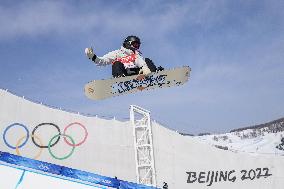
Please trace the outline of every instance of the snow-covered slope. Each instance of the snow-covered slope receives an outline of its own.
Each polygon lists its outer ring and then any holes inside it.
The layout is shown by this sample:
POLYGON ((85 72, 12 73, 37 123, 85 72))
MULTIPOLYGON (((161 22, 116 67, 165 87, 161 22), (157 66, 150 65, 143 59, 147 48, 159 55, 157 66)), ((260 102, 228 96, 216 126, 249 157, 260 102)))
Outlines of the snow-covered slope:
POLYGON ((284 131, 273 133, 267 131, 263 131, 264 129, 259 130, 251 129, 247 129, 242 131, 237 131, 229 133, 212 135, 196 136, 194 138, 203 143, 209 144, 222 149, 227 150, 238 152, 243 152, 259 154, 283 155, 284 155, 284 131))
MULTIPOLYGON (((132 124, 131 121, 121 122, 117 120, 107 120, 97 117, 91 117, 64 111, 32 102, 0 89, 0 131, 1 135, 0 151, 62 166, 98 174, 113 178, 117 178, 127 181, 136 182, 138 177, 137 166, 140 162, 142 167, 148 162, 147 150, 143 153, 150 145, 146 144, 135 148, 134 142, 151 141, 141 132, 138 139, 134 138, 134 130, 143 128, 132 124), (64 138, 74 138, 74 144, 70 144, 64 138), (135 149, 139 149, 139 161, 135 156, 135 149), (62 139, 58 138, 58 142, 52 140, 59 135, 63 135, 62 139)), ((265 149, 272 149, 266 144, 281 143, 281 127, 277 134, 269 133, 277 130, 240 130, 224 135, 216 135, 214 141, 214 135, 199 137, 193 137, 183 136, 177 132, 170 130, 155 122, 149 125, 152 131, 153 153, 151 157, 154 162, 156 181, 158 187, 162 188, 164 181, 168 184, 169 188, 180 189, 194 188, 199 189, 223 189, 227 188, 234 189, 271 189, 282 189, 284 184, 284 156, 274 155, 242 153, 226 150, 222 150, 211 146, 212 144, 227 145, 227 148, 235 146, 239 150, 253 150, 255 142, 263 154, 265 149), (223 141, 218 139, 224 137, 223 141)))

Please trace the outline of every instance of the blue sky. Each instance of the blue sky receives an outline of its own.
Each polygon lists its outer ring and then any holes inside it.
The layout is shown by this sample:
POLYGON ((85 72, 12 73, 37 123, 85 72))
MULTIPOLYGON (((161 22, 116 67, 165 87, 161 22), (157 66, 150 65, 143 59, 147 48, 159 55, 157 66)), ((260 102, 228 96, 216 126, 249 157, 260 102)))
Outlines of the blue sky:
POLYGON ((150 110, 153 118, 167 127, 178 131, 196 134, 202 132, 225 132, 237 127, 243 127, 273 120, 284 116, 284 10, 284 1, 268 0, 233 1, 228 0, 180 1, 147 0, 143 1, 106 1, 102 0, 60 1, 47 0, 39 1, 25 0, 16 2, 1 0, 0 5, 0 52, 1 56, 0 79, 0 87, 12 91, 21 96, 53 106, 75 111, 109 117, 114 116, 122 120, 129 118, 129 105, 134 104, 150 110), (191 66, 192 70, 190 81, 183 86, 166 89, 150 91, 123 96, 100 101, 91 101, 84 96, 83 90, 84 84, 91 80, 111 77, 111 67, 98 67, 91 63, 84 55, 84 49, 92 45, 96 54, 101 56, 110 51, 120 48, 123 40, 127 35, 136 35, 140 37, 142 42, 141 49, 144 57, 150 57, 156 64, 168 68, 179 67, 185 65, 191 66))

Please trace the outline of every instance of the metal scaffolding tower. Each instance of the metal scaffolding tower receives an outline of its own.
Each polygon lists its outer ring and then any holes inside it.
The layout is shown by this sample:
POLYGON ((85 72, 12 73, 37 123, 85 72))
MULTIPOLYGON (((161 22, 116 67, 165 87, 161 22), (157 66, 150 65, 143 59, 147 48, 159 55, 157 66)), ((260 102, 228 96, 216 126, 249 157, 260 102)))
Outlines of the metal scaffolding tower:
POLYGON ((152 185, 150 186, 155 186, 157 185, 156 181, 156 177, 154 157, 153 147, 152 134, 151 121, 150 116, 150 112, 140 107, 131 104, 130 109, 130 119, 133 126, 134 142, 135 151, 136 165, 136 172, 137 182, 141 184, 152 185))

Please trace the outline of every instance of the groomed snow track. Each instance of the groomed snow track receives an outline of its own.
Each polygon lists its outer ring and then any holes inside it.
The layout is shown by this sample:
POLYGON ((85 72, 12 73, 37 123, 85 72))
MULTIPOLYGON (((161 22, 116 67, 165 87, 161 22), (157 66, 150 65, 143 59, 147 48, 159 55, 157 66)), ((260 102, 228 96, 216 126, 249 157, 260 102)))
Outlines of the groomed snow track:
MULTIPOLYGON (((137 180, 137 158, 135 138, 131 121, 106 120, 98 117, 86 116, 76 113, 72 113, 33 102, 17 96, 5 90, 0 90, 0 127, 1 135, 0 150, 4 155, 32 161, 43 162, 84 172, 122 181, 134 184, 137 180)), ((229 189, 282 189, 284 185, 284 157, 280 156, 237 153, 219 149, 199 142, 191 137, 183 136, 160 125, 155 122, 150 122, 151 128, 152 149, 150 157, 152 157, 156 187, 162 188, 165 181, 170 189, 208 188, 229 189)), ((139 188, 139 185, 129 185, 124 187, 133 188, 139 188)), ((13 163, 0 160, 4 165, 13 163)), ((13 166, 21 166, 14 163, 13 166)))

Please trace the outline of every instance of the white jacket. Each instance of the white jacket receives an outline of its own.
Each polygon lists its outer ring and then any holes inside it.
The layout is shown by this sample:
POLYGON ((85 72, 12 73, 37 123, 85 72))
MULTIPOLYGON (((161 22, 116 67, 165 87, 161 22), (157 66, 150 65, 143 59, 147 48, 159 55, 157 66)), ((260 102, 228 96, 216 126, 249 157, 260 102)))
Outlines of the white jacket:
POLYGON ((146 65, 147 67, 147 65, 144 59, 139 51, 135 51, 135 54, 133 51, 122 46, 120 49, 112 51, 108 53, 101 57, 96 57, 94 63, 99 66, 104 66, 112 64, 116 61, 119 61, 123 63, 125 68, 140 68, 146 65))

